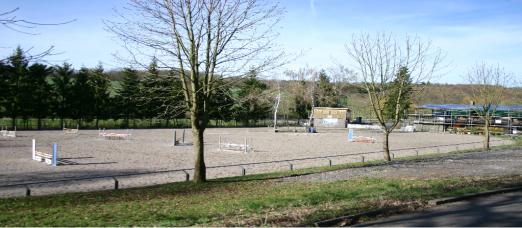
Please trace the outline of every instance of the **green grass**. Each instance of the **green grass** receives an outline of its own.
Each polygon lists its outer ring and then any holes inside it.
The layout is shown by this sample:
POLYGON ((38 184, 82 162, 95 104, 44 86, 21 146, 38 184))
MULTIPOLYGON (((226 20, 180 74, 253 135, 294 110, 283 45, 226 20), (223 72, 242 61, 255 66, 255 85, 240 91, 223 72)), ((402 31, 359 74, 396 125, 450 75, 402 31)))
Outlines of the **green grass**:
MULTIPOLYGON (((421 202, 437 198, 521 185, 522 175, 487 178, 462 178, 431 180, 412 180, 363 178, 323 183, 297 183, 279 184, 275 178, 298 174, 326 171, 362 165, 361 163, 321 167, 217 179, 201 184, 190 182, 175 183, 145 187, 82 193, 0 199, 0 226, 294 226, 354 213, 412 202, 421 202)), ((413 157, 438 156, 434 154, 413 157)))

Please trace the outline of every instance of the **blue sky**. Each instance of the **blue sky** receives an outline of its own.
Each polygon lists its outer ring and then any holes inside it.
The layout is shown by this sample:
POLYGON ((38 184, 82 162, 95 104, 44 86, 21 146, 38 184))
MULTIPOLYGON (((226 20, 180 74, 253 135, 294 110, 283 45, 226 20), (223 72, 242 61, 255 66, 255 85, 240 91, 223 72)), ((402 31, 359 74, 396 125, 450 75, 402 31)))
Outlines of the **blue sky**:
MULTIPOLYGON (((282 28, 277 42, 289 53, 296 53, 301 50, 312 49, 304 56, 287 67, 291 69, 296 69, 307 64, 312 67, 323 68, 334 66, 330 55, 342 60, 347 58, 343 51, 345 43, 351 39, 352 34, 369 33, 384 29, 400 37, 406 34, 419 36, 424 40, 431 39, 434 47, 440 47, 447 55, 447 61, 453 61, 454 70, 435 82, 452 84, 461 82, 459 76, 466 74, 467 68, 477 61, 484 61, 491 64, 499 64, 517 75, 522 77, 522 1, 507 0, 483 1, 476 0, 462 1, 413 1, 385 0, 381 1, 319 0, 281 0, 280 5, 286 8, 285 19, 279 24, 282 28)), ((70 0, 66 1, 58 0, 40 1, 30 0, 16 1, 0 0, 0 11, 5 12, 20 6, 16 14, 17 18, 42 23, 58 23, 76 19, 76 21, 65 25, 55 26, 40 26, 36 28, 23 30, 40 35, 20 34, 0 26, 0 57, 7 57, 18 44, 25 49, 33 47, 34 54, 54 44, 56 52, 66 52, 48 59, 59 65, 64 59, 71 63, 75 68, 96 66, 100 60, 107 69, 121 67, 114 60, 111 54, 123 51, 103 28, 102 19, 115 19, 112 7, 122 8, 127 1, 121 0, 70 0)))

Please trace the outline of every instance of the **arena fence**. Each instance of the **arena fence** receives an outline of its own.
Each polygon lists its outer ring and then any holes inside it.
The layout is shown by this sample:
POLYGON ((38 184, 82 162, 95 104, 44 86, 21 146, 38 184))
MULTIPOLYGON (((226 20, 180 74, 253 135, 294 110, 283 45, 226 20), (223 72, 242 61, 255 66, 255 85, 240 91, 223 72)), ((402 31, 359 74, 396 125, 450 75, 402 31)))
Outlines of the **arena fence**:
MULTIPOLYGON (((176 172, 185 173, 185 181, 190 181, 190 174, 186 171, 194 170, 194 168, 187 168, 185 169, 179 169, 159 171, 121 174, 102 176, 88 177, 64 179, 44 181, 23 183, 16 184, 0 185, 0 187, 5 187, 24 186, 26 190, 26 196, 31 196, 31 191, 29 185, 69 181, 86 180, 108 178, 112 178, 114 181, 114 189, 119 189, 119 183, 117 177, 131 176, 152 174, 176 172)), ((351 154, 334 155, 314 157, 282 160, 239 164, 207 167, 205 168, 210 169, 232 167, 237 167, 241 169, 241 176, 246 175, 246 169, 242 166, 276 163, 288 163, 290 172, 293 170, 293 165, 291 162, 307 160, 326 159, 328 162, 329 166, 332 166, 331 158, 351 156, 360 156, 361 162, 365 162, 365 158, 363 155, 382 153, 382 151, 376 151, 374 152, 367 152, 351 154)), ((437 148, 437 153, 440 153, 439 147, 455 146, 456 151, 459 151, 458 146, 473 144, 474 150, 476 144, 481 144, 484 142, 469 142, 471 143, 450 144, 444 145, 410 148, 391 150, 389 151, 415 150, 418 157, 418 150, 421 149, 437 148)), ((490 143, 493 142, 502 141, 502 146, 504 146, 504 140, 491 140, 490 143)), ((394 153, 391 154, 392 159, 395 159, 394 153)))

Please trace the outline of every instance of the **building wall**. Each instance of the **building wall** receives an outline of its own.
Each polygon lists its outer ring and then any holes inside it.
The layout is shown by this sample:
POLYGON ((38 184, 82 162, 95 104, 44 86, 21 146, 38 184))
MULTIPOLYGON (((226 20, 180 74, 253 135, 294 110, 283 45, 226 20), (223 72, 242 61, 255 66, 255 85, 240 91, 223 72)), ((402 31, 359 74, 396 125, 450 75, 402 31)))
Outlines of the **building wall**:
POLYGON ((342 128, 346 128, 347 120, 347 116, 349 117, 350 112, 348 111, 350 110, 342 109, 314 109, 314 126, 317 127, 327 127, 342 128))

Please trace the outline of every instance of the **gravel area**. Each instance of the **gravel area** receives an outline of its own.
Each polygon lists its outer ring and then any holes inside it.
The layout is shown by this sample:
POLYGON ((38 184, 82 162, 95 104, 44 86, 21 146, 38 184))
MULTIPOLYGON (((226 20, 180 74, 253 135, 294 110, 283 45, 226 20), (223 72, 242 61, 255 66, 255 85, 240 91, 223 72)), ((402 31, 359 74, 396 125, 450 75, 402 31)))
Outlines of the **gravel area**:
POLYGON ((287 183, 312 182, 327 182, 357 178, 361 177, 382 178, 423 179, 436 179, 466 177, 491 177, 509 175, 518 175, 522 174, 522 146, 506 148, 498 148, 494 149, 437 156, 404 160, 397 160, 386 163, 364 165, 360 167, 344 169, 335 171, 297 176, 289 177, 277 180, 274 182, 287 183))

